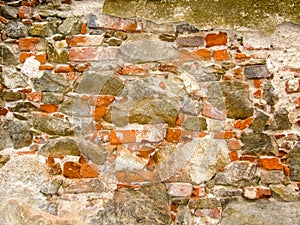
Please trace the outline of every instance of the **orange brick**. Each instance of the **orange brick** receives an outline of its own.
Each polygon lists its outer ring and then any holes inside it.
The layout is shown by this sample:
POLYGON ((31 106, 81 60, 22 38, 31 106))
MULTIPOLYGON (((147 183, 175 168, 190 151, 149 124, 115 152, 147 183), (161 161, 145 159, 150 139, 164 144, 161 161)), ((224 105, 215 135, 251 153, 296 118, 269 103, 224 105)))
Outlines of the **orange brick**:
POLYGON ((298 98, 297 98, 294 102, 296 106, 296 108, 300 108, 300 97, 298 98))
POLYGON ((199 50, 195 50, 194 53, 202 60, 207 61, 211 59, 211 51, 207 49, 197 49, 199 50))
POLYGON ((100 107, 96 107, 93 114, 93 117, 96 122, 99 122, 101 119, 105 114, 107 110, 108 109, 104 106, 98 106, 100 107))
POLYGON ((57 73, 65 73, 72 72, 73 70, 71 66, 69 65, 61 65, 56 67, 55 66, 54 72, 57 73))
POLYGON ((248 56, 244 53, 236 53, 236 59, 247 59, 252 57, 248 56))
POLYGON ((73 162, 65 162, 63 166, 63 176, 67 177, 68 178, 81 178, 80 169, 81 171, 81 165, 79 163, 73 162))
POLYGON ((66 37, 66 41, 69 47, 80 46, 98 46, 102 45, 104 40, 104 36, 102 35, 74 35, 72 36, 68 36, 66 37))
POLYGON ((244 155, 240 157, 240 160, 243 161, 256 162, 254 161, 258 158, 255 156, 248 155, 244 155))
POLYGON ((1 115, 5 116, 9 111, 5 108, 1 107, 3 108, 0 108, 0 115, 1 115))
POLYGON ((229 152, 229 157, 231 161, 237 161, 239 159, 238 152, 236 151, 233 151, 229 152))
POLYGON ((98 170, 95 165, 91 164, 88 163, 86 159, 82 156, 80 156, 79 163, 81 164, 80 173, 81 177, 84 178, 95 178, 99 176, 99 174, 98 170))
POLYGON ((217 50, 213 52, 213 58, 217 61, 221 61, 230 59, 229 58, 229 57, 227 49, 222 49, 224 50, 217 50))
POLYGON ((145 76, 148 75, 148 70, 140 66, 132 65, 127 65, 129 66, 125 66, 121 69, 118 69, 117 72, 118 74, 125 75, 145 76))
POLYGON ((29 52, 21 52, 20 55, 20 62, 23 63, 27 60, 26 59, 32 56, 35 56, 35 59, 39 61, 39 62, 43 64, 44 63, 46 63, 47 58, 47 54, 45 53, 37 53, 37 54, 29 52))
POLYGON ((115 97, 110 95, 106 95, 108 96, 91 96, 90 99, 90 104, 97 107, 104 106, 108 107, 115 99, 115 97))
POLYGON ((36 92, 34 92, 28 93, 28 100, 30 101, 37 102, 41 102, 42 98, 42 93, 38 91, 36 92))
POLYGON ((226 131, 222 132, 215 132, 214 137, 216 139, 229 139, 233 137, 233 132, 231 131, 226 131))
POLYGON ((229 139, 228 142, 228 146, 230 150, 237 150, 241 149, 241 145, 239 141, 240 140, 234 139, 229 139))
POLYGON ((254 87, 256 88, 260 88, 261 84, 261 80, 254 80, 254 87))
POLYGON ((227 43, 227 33, 221 32, 217 33, 219 34, 210 34, 206 35, 205 39, 206 41, 206 47, 210 47, 220 45, 226 45, 227 43))
POLYGON ((280 161, 279 158, 275 157, 261 157, 260 159, 259 157, 258 166, 260 167, 267 170, 281 170, 283 169, 283 165, 280 161))
POLYGON ((34 37, 30 37, 26 38, 20 38, 19 41, 19 49, 22 50, 31 51, 35 50, 35 46, 39 43, 40 43, 40 38, 34 37))
POLYGON ((53 68, 54 67, 50 64, 45 64, 47 65, 40 65, 39 70, 52 70, 53 68))
POLYGON ((166 136, 166 140, 169 142, 175 142, 175 143, 180 141, 181 140, 182 130, 179 128, 167 128, 166 136))
POLYGON ((18 13, 18 17, 22 19, 26 19, 31 18, 31 16, 32 8, 30 7, 25 6, 21 6, 20 8, 19 6, 18 13))
POLYGON ((87 35, 87 22, 83 22, 82 25, 81 30, 81 34, 85 35, 86 33, 87 35))
POLYGON ((110 143, 114 145, 116 145, 130 143, 136 142, 136 130, 112 130, 110 133, 110 143))
POLYGON ((206 187, 203 185, 199 186, 193 186, 193 189, 192 196, 201 197, 205 197, 207 195, 206 192, 206 187))
POLYGON ((256 90, 253 94, 254 97, 258 99, 260 99, 262 95, 262 93, 261 89, 257 89, 259 90, 256 90))
POLYGON ((249 126, 252 122, 252 118, 248 118, 244 120, 237 120, 234 127, 237 129, 243 130, 244 129, 249 126))
POLYGON ((289 176, 291 171, 289 167, 285 165, 283 165, 283 170, 285 175, 288 176, 289 176))
POLYGON ((43 104, 45 105, 40 105, 40 110, 44 112, 50 113, 57 112, 58 107, 57 105, 49 104, 43 104))

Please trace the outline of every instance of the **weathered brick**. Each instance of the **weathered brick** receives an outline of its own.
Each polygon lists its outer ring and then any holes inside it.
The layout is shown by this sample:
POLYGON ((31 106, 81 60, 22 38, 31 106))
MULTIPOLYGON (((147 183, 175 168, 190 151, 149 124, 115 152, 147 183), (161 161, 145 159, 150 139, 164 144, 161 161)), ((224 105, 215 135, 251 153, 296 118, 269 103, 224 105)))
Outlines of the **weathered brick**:
POLYGON ((32 17, 32 8, 30 7, 25 6, 21 6, 20 8, 19 6, 18 13, 18 17, 22 19, 27 19, 32 17))
POLYGON ((300 97, 298 97, 294 102, 296 106, 296 108, 300 108, 300 97))
POLYGON ((223 32, 219 32, 218 34, 207 34, 205 38, 206 42, 206 47, 210 47, 220 45, 226 45, 227 43, 227 33, 223 32))
MULTIPOLYGON (((219 219, 221 216, 221 209, 219 208, 213 208, 211 209, 196 209, 194 213, 195 216, 198 217, 211 217, 209 218, 219 219)), ((208 222, 207 222, 204 224, 212 224, 208 222)))
POLYGON ((65 162, 63 166, 63 176, 67 177, 68 178, 80 178, 82 177, 80 173, 81 167, 80 163, 72 162, 68 161, 70 162, 65 162))
POLYGON ((261 80, 257 79, 255 80, 254 81, 254 87, 256 88, 260 88, 261 84, 261 80))
POLYGON ((23 19, 21 20, 24 25, 32 25, 33 24, 33 20, 31 19, 23 19))
POLYGON ((2 107, 0 109, 0 115, 3 115, 4 116, 9 112, 6 108, 2 107))
POLYGON ((39 70, 52 70, 54 68, 53 65, 49 64, 44 64, 46 65, 40 65, 39 70))
POLYGON ((299 80, 295 79, 291 80, 290 80, 286 82, 286 92, 289 93, 295 93, 300 92, 300 78, 299 80))
POLYGON ((37 44, 40 43, 41 38, 35 37, 30 37, 26 38, 20 38, 19 41, 19 48, 22 52, 22 50, 29 51, 34 51, 37 44))
POLYGON ((176 74, 178 73, 178 67, 172 64, 161 64, 158 66, 158 70, 162 72, 170 72, 176 74))
POLYGON ((178 47, 196 47, 203 46, 204 44, 204 38, 202 36, 196 35, 192 35, 194 36, 178 36, 176 39, 176 43, 178 47))
POLYGON ((127 184, 139 182, 152 182, 156 180, 157 179, 156 174, 154 171, 129 171, 125 172, 118 172, 117 174, 117 178, 119 183, 127 184))
POLYGON ((108 107, 115 99, 115 97, 110 95, 105 95, 107 96, 91 96, 89 100, 91 105, 94 106, 99 107, 103 106, 108 107))
POLYGON ((7 19, 1 16, 0 17, 0 21, 2 24, 6 24, 7 23, 7 19))
POLYGON ((122 67, 124 68, 118 69, 117 68, 117 73, 121 75, 129 75, 140 76, 144 76, 148 75, 148 69, 144 68, 140 66, 134 65, 129 65, 127 66, 122 67))
POLYGON ((136 130, 112 130, 110 133, 110 140, 111 144, 115 144, 116 145, 130 143, 136 142, 136 130))
POLYGON ((194 53, 202 60, 207 61, 211 59, 211 51, 207 49, 197 49, 199 50, 195 50, 194 53))
POLYGON ((229 57, 227 49, 222 49, 224 50, 217 50, 213 51, 213 57, 216 61, 220 61, 229 60, 229 57))
POLYGON ((100 107, 96 107, 93 113, 93 117, 96 122, 99 122, 101 119, 105 114, 107 110, 108 109, 104 106, 98 106, 100 107))
POLYGON ((217 109, 217 108, 210 104, 206 102, 205 102, 203 107, 202 114, 203 116, 214 119, 219 120, 225 120, 226 118, 226 113, 225 111, 221 111, 217 109))
POLYGON ((182 130, 179 128, 167 128, 166 136, 166 140, 169 142, 180 142, 182 133, 182 130))
POLYGON ((82 25, 81 30, 81 34, 85 35, 86 33, 87 35, 87 22, 83 22, 82 25))
POLYGON ((104 40, 104 36, 102 35, 74 35, 72 36, 68 36, 66 37, 66 41, 69 47, 84 46, 98 46, 102 45, 104 40))
POLYGON ((216 139, 229 139, 233 137, 234 135, 235 134, 231 131, 227 131, 221 132, 223 131, 217 131, 219 132, 215 132, 214 137, 216 139))
POLYGON ((236 151, 233 151, 229 152, 229 157, 231 161, 237 161, 239 159, 238 152, 236 151))
POLYGON ((69 60, 72 61, 77 61, 81 62, 90 61, 102 61, 117 60, 118 56, 118 48, 114 47, 72 47, 69 52, 69 60))
POLYGON ((81 177, 84 178, 95 178, 99 176, 99 174, 98 170, 95 165, 88 163, 84 157, 82 156, 80 156, 79 163, 81 164, 80 173, 81 177))
POLYGON ((262 91, 263 90, 260 89, 256 90, 253 94, 254 98, 259 99, 262 97, 262 91))
POLYGON ((239 140, 237 139, 229 139, 228 142, 228 146, 230 150, 237 150, 241 149, 241 145, 239 140))
POLYGON ((201 185, 197 186, 193 186, 193 190, 192 195, 196 197, 205 197, 207 195, 206 190, 206 189, 205 185, 201 185))
POLYGON ((241 161, 244 161, 255 162, 257 158, 256 156, 248 155, 242 155, 240 158, 241 161))
POLYGON ((236 53, 236 57, 234 58, 239 59, 246 59, 251 58, 251 57, 244 53, 236 53))
POLYGON ((186 62, 196 61, 199 60, 199 56, 193 52, 185 49, 179 49, 179 55, 178 60, 177 60, 175 65, 179 66, 186 62))
POLYGON ((73 68, 69 65, 59 65, 55 67, 54 70, 55 73, 64 73, 73 72, 73 68))
POLYGON ((43 64, 46 63, 47 58, 47 54, 45 53, 39 53, 25 52, 21 52, 20 55, 20 62, 23 63, 27 60, 26 59, 32 56, 34 56, 36 60, 37 60, 41 63, 43 64))
POLYGON ((169 183, 168 185, 167 183, 168 194, 173 197, 190 197, 192 195, 193 187, 191 184, 187 183, 169 183))
POLYGON ((57 105, 49 104, 42 104, 44 105, 40 105, 40 110, 44 112, 50 113, 57 112, 58 108, 58 107, 57 105))
POLYGON ((253 119, 252 118, 248 118, 244 120, 237 120, 234 126, 237 130, 238 129, 242 130, 250 126, 252 122, 253 119))
POLYGON ((269 157, 265 156, 267 157, 260 157, 258 162, 258 166, 264 169, 269 170, 281 170, 283 169, 283 165, 280 161, 279 158, 275 157, 269 157))
POLYGON ((271 192, 270 188, 264 187, 244 187, 243 190, 243 196, 248 199, 252 199, 267 198, 271 197, 271 192))

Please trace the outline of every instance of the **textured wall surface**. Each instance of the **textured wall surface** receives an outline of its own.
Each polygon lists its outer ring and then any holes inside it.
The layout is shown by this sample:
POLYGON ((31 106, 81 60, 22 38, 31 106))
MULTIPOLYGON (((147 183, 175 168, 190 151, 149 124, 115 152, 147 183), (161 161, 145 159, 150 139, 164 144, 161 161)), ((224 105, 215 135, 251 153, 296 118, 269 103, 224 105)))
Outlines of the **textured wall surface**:
POLYGON ((265 1, 237 3, 233 1, 122 1, 21 0, 17 1, 0 1, 0 67, 1 71, 0 92, 0 225, 40 224, 55 225, 96 225, 177 224, 198 225, 207 224, 236 225, 299 224, 300 215, 300 48, 299 1, 275 1, 271 4, 265 1))

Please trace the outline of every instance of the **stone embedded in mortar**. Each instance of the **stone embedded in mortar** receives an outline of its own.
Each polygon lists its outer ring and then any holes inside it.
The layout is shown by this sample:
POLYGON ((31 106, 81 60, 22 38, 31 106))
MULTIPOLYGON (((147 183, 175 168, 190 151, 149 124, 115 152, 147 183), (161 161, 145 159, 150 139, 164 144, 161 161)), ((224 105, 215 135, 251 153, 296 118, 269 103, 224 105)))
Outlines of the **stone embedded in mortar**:
POLYGON ((129 115, 129 122, 132 123, 146 124, 150 123, 167 123, 169 126, 174 127, 178 116, 178 112, 176 108, 172 103, 162 99, 156 99, 146 98, 136 102, 130 110, 129 115))
POLYGON ((262 98, 266 101, 268 105, 274 106, 278 100, 278 96, 275 92, 275 88, 272 85, 270 81, 266 81, 266 82, 263 86, 263 91, 262 98))
POLYGON ((129 114, 130 108, 134 107, 131 105, 133 104, 119 103, 113 103, 107 111, 103 118, 106 121, 110 123, 112 123, 118 126, 122 126, 120 127, 127 125, 129 122, 129 114))
POLYGON ((300 202, 288 202, 290 203, 272 201, 266 200, 259 200, 261 201, 250 202, 246 201, 236 202, 230 202, 225 208, 222 213, 222 217, 221 222, 222 225, 231 225, 252 224, 267 225, 272 224, 281 225, 294 224, 298 224, 300 220, 300 216, 299 212, 300 202))
POLYGON ((282 184, 277 184, 279 185, 270 185, 271 190, 272 192, 272 196, 281 201, 289 202, 298 201, 300 200, 300 193, 297 191, 296 190, 294 185, 290 184, 286 186, 282 184))
POLYGON ((17 19, 18 11, 19 10, 15 7, 6 5, 1 5, 0 12, 1 10, 1 15, 7 19, 12 19, 10 20, 17 19))
POLYGON ((123 43, 120 48, 120 51, 122 59, 126 62, 131 63, 141 63, 157 61, 172 61, 176 59, 178 55, 178 53, 174 47, 170 44, 166 42, 151 40, 139 40, 133 42, 123 43))
POLYGON ((69 60, 69 53, 67 49, 65 48, 57 48, 53 42, 53 41, 48 40, 47 43, 47 58, 49 62, 60 63, 67 63, 69 60))
POLYGON ((101 224, 120 225, 132 224, 157 225, 162 225, 171 224, 171 214, 169 208, 169 198, 165 186, 162 184, 154 184, 156 185, 145 186, 137 190, 132 190, 123 188, 115 192, 113 200, 109 201, 98 213, 96 218, 92 220, 90 224, 95 225, 101 223, 101 224))
MULTIPOLYGON (((0 44, 0 64, 8 66, 9 65, 13 65, 17 64, 17 61, 14 55, 14 54, 9 47, 3 44, 0 44)), ((10 75, 6 72, 8 72, 7 68, 5 74, 6 77, 10 75)), ((14 72, 13 76, 15 74, 14 72)), ((16 81, 18 81, 17 79, 16 81)))
MULTIPOLYGON (((24 79, 24 78, 19 71, 18 71, 14 68, 10 68, 6 67, 1 69, 3 69, 1 76, 1 83, 5 86, 10 89, 19 88, 23 88, 27 86, 27 84, 24 79)), ((11 62, 8 64, 12 65, 15 63, 11 62)), ((9 59, 9 56, 4 56, 5 58, 8 57, 9 59)), ((0 63, 4 65, 6 64, 4 63, 0 63)), ((1 46, 0 48, 0 53, 1 51, 1 46)), ((0 55, 0 59, 1 61, 1 57, 0 55)))
POLYGON ((213 197, 203 197, 205 198, 194 199, 190 199, 189 204, 188 202, 188 207, 191 209, 212 209, 216 208, 221 207, 221 203, 217 198, 213 197))
POLYGON ((199 32, 199 28, 198 30, 196 27, 186 23, 183 23, 176 26, 176 33, 175 31, 176 36, 179 34, 186 34, 195 33, 199 32))
POLYGON ((81 32, 82 22, 82 18, 80 17, 67 17, 62 24, 58 27, 58 31, 64 35, 64 36, 71 35, 80 34, 81 32))
POLYGON ((63 181, 61 177, 57 177, 52 180, 48 181, 44 181, 40 186, 39 188, 41 193, 45 194, 46 195, 54 195, 58 194, 58 191, 61 186, 63 183, 63 181))
POLYGON ((204 46, 204 37, 200 35, 195 35, 191 36, 179 35, 181 36, 177 36, 176 41, 177 46, 180 47, 195 47, 204 46))
MULTIPOLYGON (((67 115, 71 115, 70 116, 73 114, 73 110, 75 106, 76 107, 74 104, 74 98, 72 97, 64 96, 63 101, 60 106, 59 108, 59 112, 61 112, 67 115)), ((62 99, 60 98, 56 99, 58 100, 62 99)), ((44 96, 44 93, 43 94, 44 96)))
POLYGON ((120 95, 124 87, 124 84, 122 80, 115 76, 109 76, 107 80, 103 86, 100 90, 98 94, 103 95, 111 95, 116 96, 120 95))
POLYGON ((25 113, 33 111, 39 111, 39 107, 38 107, 32 103, 30 102, 19 102, 13 107, 9 107, 9 110, 13 112, 25 113))
POLYGON ((300 181, 300 143, 298 142, 293 148, 289 155, 289 161, 288 161, 291 172, 290 176, 291 180, 298 181, 300 181))
POLYGON ((250 93, 249 92, 249 86, 245 83, 237 81, 226 81, 220 83, 221 89, 223 94, 225 98, 225 102, 226 108, 228 112, 227 117, 233 119, 245 119, 252 116, 254 111, 253 107, 251 107, 251 102, 249 98, 250 93))
POLYGON ((94 179, 82 179, 78 181, 79 180, 70 179, 64 180, 64 183, 63 190, 65 194, 73 194, 92 193, 101 193, 105 191, 105 184, 98 178, 94 179))
POLYGON ((28 27, 23 24, 24 23, 16 22, 9 22, 5 27, 5 31, 7 36, 14 39, 17 39, 28 36, 28 27))
POLYGON ((11 102, 21 100, 23 97, 22 93, 10 91, 2 91, 4 92, 0 92, 0 96, 4 101, 11 102))
POLYGON ((219 110, 225 110, 226 108, 225 104, 225 100, 223 94, 221 90, 220 84, 217 82, 210 82, 210 83, 207 88, 207 101, 210 103, 219 110))
POLYGON ((62 99, 62 94, 60 93, 47 92, 43 92, 42 99, 42 103, 45 104, 53 104, 57 105, 61 103, 65 99, 62 99))
POLYGON ((258 182, 258 180, 255 175, 256 171, 256 164, 248 161, 234 161, 225 167, 225 169, 223 172, 219 172, 216 174, 215 181, 217 185, 229 185, 237 187, 249 186, 254 185, 258 182))
POLYGON ((50 72, 44 72, 43 76, 40 78, 36 78, 32 79, 34 89, 38 91, 47 92, 63 92, 67 89, 70 84, 70 81, 66 81, 64 75, 60 74, 55 74, 55 76, 50 72))
POLYGON ((289 119, 289 112, 284 108, 275 111, 273 120, 271 122, 270 126, 267 127, 268 129, 273 130, 287 130, 291 129, 292 125, 289 119))
POLYGON ((194 224, 193 221, 194 223, 193 216, 191 210, 189 210, 186 206, 180 205, 179 206, 177 209, 178 210, 177 213, 175 221, 175 224, 194 224))
POLYGON ((269 73, 266 65, 250 65, 245 67, 245 72, 246 78, 251 79, 256 79, 267 78, 271 76, 271 74, 269 73))
POLYGON ((51 135, 57 135, 64 136, 71 135, 74 133, 74 129, 71 123, 60 118, 55 117, 51 116, 40 115, 38 114, 34 114, 32 115, 32 119, 33 127, 38 130, 39 130, 51 135))
POLYGON ((48 37, 56 33, 56 32, 55 28, 52 23, 48 22, 35 22, 37 23, 33 23, 31 27, 30 26, 29 34, 34 37, 41 37, 43 38, 48 37))
POLYGON ((195 131, 202 131, 207 130, 207 123, 205 118, 204 117, 190 116, 185 116, 181 126, 185 129, 195 131))
POLYGON ((260 173, 260 183, 263 185, 267 185, 273 184, 275 185, 284 183, 282 184, 285 184, 290 183, 289 179, 285 175, 283 171, 284 170, 262 170, 260 173))
POLYGON ((80 150, 75 140, 70 138, 59 138, 57 139, 50 140, 45 144, 44 144, 38 152, 40 154, 44 156, 48 156, 57 157, 57 158, 61 156, 71 155, 76 156, 80 156, 80 150))
MULTIPOLYGON (((10 156, 8 155, 0 155, 0 169, 10 160, 10 156)), ((0 148, 1 150, 1 146, 0 148)))
POLYGON ((101 144, 102 143, 96 143, 84 140, 79 140, 81 141, 77 141, 78 146, 81 153, 87 160, 89 160, 98 165, 102 165, 105 163, 107 155, 107 151, 105 149, 101 144))
POLYGON ((264 129, 265 131, 265 127, 269 119, 269 116, 261 111, 258 111, 256 115, 254 120, 252 122, 250 128, 253 129, 254 132, 259 133, 263 131, 264 129))
POLYGON ((4 150, 2 149, 13 147, 13 142, 10 137, 10 134, 7 128, 3 128, 3 126, 0 130, 0 150, 4 150))
POLYGON ((244 145, 243 145, 241 150, 242 154, 259 155, 273 155, 277 156, 278 154, 278 146, 274 137, 264 133, 243 133, 241 139, 244 145))

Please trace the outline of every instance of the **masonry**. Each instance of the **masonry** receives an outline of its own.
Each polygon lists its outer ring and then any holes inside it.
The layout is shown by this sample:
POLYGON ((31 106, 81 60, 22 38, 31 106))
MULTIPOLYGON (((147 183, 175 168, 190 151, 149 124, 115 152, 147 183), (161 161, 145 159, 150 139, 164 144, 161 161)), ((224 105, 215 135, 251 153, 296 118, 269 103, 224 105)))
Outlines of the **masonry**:
POLYGON ((173 1, 53 0, 18 0, 14 1, 0 1, 0 26, 1 30, 0 57, 1 80, 0 85, 0 225, 41 224, 54 225, 139 224, 155 225, 178 224, 198 225, 205 224, 237 225, 244 224, 298 224, 300 219, 300 36, 299 2, 293 1, 254 2, 249 0, 239 3, 228 0, 212 1, 197 1, 177 0, 173 1))

